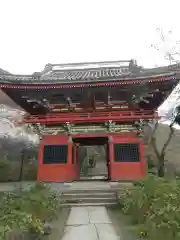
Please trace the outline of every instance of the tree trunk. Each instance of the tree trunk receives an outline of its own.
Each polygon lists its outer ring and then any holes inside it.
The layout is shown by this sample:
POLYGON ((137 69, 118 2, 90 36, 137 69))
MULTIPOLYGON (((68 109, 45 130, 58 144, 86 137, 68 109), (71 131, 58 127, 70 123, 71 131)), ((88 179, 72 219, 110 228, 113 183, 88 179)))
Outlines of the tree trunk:
POLYGON ((158 175, 158 177, 164 177, 165 173, 165 169, 164 158, 160 160, 157 173, 158 175))
POLYGON ((158 126, 158 123, 156 123, 154 130, 152 133, 151 138, 150 144, 151 144, 154 150, 154 152, 157 158, 158 162, 157 169, 157 173, 159 177, 164 177, 165 173, 165 156, 167 148, 172 138, 174 133, 174 129, 172 127, 168 128, 170 129, 170 132, 168 138, 164 144, 160 152, 159 150, 158 150, 156 141, 156 137, 154 137, 156 131, 158 126))

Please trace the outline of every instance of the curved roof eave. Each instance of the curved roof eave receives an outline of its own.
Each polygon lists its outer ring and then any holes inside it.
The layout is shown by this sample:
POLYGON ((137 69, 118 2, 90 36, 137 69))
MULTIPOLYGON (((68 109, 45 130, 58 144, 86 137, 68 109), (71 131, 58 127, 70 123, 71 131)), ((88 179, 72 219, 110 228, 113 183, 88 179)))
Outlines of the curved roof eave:
MULTIPOLYGON (((176 65, 160 67, 153 68, 149 69, 141 67, 136 64, 132 65, 121 66, 117 67, 117 66, 112 68, 106 67, 105 68, 101 66, 97 68, 92 68, 90 67, 86 69, 81 68, 77 70, 72 69, 66 70, 61 69, 59 70, 53 70, 51 63, 48 74, 44 74, 44 71, 40 72, 36 72, 31 75, 18 75, 12 74, 4 70, 0 69, 0 83, 3 84, 19 84, 17 85, 24 84, 30 85, 43 84, 70 84, 89 83, 94 82, 92 83, 105 82, 111 82, 124 80, 126 81, 131 80, 151 78, 173 75, 180 71, 176 65)), ((103 62, 103 64, 108 63, 108 64, 111 62, 103 62)), ((67 66, 71 66, 71 64, 66 64, 67 66)), ((89 62, 85 64, 90 64, 89 62)))
POLYGON ((169 72, 158 74, 155 73, 141 74, 137 76, 138 75, 131 75, 127 76, 106 78, 86 79, 80 80, 82 79, 75 80, 65 79, 61 79, 57 77, 49 77, 46 79, 41 78, 41 79, 31 77, 21 76, 13 76, 15 75, 4 76, 0 75, 0 83, 3 84, 12 84, 16 85, 16 84, 20 85, 21 84, 25 84, 29 85, 30 84, 34 85, 39 84, 70 84, 91 83, 108 82, 121 81, 125 80, 126 81, 130 80, 134 80, 138 79, 141 80, 149 78, 153 78, 173 76, 174 75, 178 73, 174 71, 173 72, 169 72))

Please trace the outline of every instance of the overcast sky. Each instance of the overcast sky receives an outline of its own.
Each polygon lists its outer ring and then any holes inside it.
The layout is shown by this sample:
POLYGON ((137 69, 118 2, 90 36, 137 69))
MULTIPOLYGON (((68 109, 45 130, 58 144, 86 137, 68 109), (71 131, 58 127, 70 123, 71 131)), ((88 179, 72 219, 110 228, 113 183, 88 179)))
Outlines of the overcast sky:
MULTIPOLYGON (((60 0, 0 0, 0 67, 14 73, 31 73, 37 71, 41 71, 47 63, 79 62, 88 61, 122 60, 136 58, 139 65, 150 66, 164 64, 163 54, 155 51, 150 48, 150 44, 160 42, 156 33, 156 27, 161 27, 167 30, 173 28, 173 41, 180 40, 179 15, 179 8, 180 2, 175 0, 168 1, 160 0, 60 0)), ((168 39, 168 44, 165 48, 172 46, 168 39)))

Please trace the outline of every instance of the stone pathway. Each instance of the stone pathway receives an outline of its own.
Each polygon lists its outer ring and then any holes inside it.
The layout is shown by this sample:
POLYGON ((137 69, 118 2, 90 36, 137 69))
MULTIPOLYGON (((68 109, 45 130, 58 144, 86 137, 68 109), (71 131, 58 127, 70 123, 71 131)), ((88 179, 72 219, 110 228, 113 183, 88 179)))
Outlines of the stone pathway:
POLYGON ((64 235, 62 239, 63 240, 85 240, 83 239, 90 240, 120 240, 120 236, 117 236, 116 232, 108 215, 107 211, 105 207, 72 207, 64 230, 64 235))

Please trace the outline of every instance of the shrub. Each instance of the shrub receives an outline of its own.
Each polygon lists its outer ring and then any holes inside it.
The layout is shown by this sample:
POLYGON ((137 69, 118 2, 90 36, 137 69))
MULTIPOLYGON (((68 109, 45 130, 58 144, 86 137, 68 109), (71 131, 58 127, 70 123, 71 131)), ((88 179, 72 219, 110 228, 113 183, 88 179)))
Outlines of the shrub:
POLYGON ((0 182, 2 182, 7 181, 9 172, 10 171, 10 167, 7 161, 5 160, 1 160, 0 163, 0 182))
POLYGON ((49 189, 46 186, 38 185, 34 187, 29 191, 16 193, 2 193, 0 196, 0 239, 7 239, 7 236, 17 233, 23 234, 27 232, 27 233, 35 235, 40 235, 44 234, 44 225, 46 221, 50 221, 57 216, 58 211, 60 207, 59 197, 54 194, 50 193, 49 189))
POLYGON ((149 176, 142 181, 135 183, 135 190, 127 191, 121 201, 122 209, 125 213, 131 215, 132 221, 135 224, 139 224, 143 226, 142 232, 147 233, 149 239, 169 240, 173 240, 180 239, 180 206, 179 202, 180 196, 180 181, 178 180, 168 181, 162 178, 159 178, 155 176, 149 176))
POLYGON ((32 180, 36 180, 37 178, 37 162, 33 161, 31 161, 27 162, 24 166, 23 173, 23 180, 28 181, 32 180))
MULTIPOLYGON (((21 166, 21 162, 20 160, 18 161, 0 160, 0 182, 16 181, 19 180, 20 170, 21 166)), ((24 162, 23 171, 23 180, 27 181, 36 180, 37 178, 37 162, 32 160, 30 161, 24 162)))

